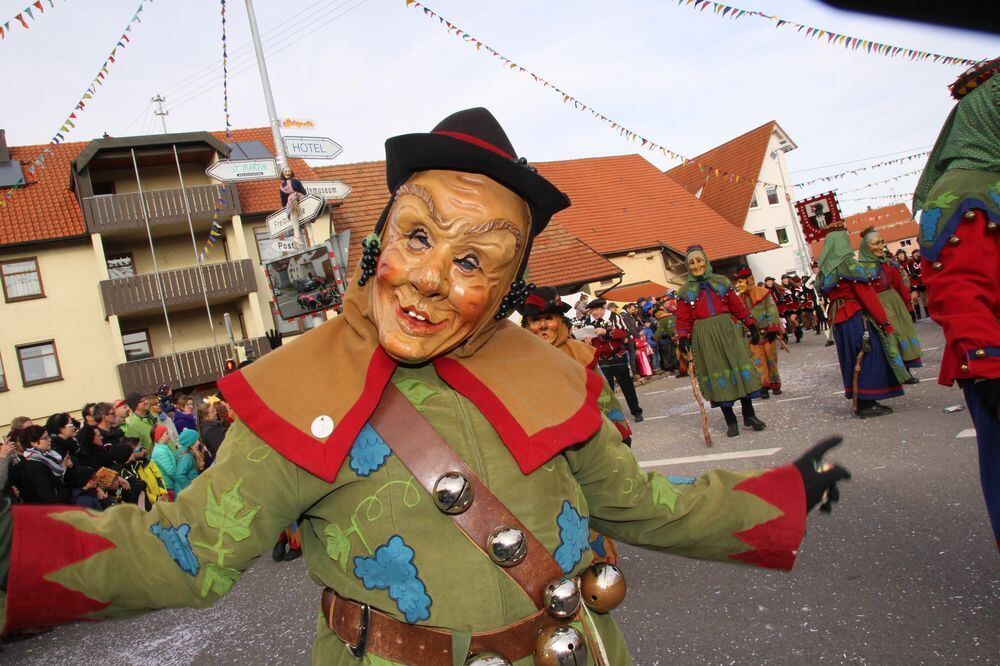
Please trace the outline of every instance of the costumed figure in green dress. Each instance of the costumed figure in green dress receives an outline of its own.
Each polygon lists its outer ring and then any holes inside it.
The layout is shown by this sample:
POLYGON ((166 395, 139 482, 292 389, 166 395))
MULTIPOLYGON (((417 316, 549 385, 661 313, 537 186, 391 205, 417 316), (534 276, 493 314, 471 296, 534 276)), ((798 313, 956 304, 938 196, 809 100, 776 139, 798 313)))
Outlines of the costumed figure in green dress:
POLYGON ((751 399, 759 396, 762 385, 760 374, 752 360, 746 343, 733 325, 734 319, 742 323, 749 335, 751 344, 759 344, 760 336, 756 323, 730 282, 725 276, 714 273, 707 255, 701 246, 691 246, 686 253, 689 280, 679 291, 677 313, 678 348, 684 357, 693 350, 694 370, 701 393, 710 401, 712 406, 721 408, 727 425, 727 436, 739 436, 738 424, 733 408, 734 403, 740 401, 744 424, 758 431, 766 429, 766 424, 756 416, 751 399))
POLYGON ((922 367, 922 347, 914 325, 913 304, 910 299, 910 289, 901 267, 884 253, 885 242, 880 233, 873 227, 868 227, 861 232, 861 243, 858 253, 858 261, 869 274, 870 283, 877 293, 894 331, 886 337, 887 351, 893 345, 904 363, 901 369, 897 363, 892 366, 900 381, 905 384, 915 384, 920 381, 909 372, 910 368, 922 367))
POLYGON ((365 243, 361 264, 344 296, 344 313, 218 382, 239 418, 230 428, 214 462, 172 503, 157 503, 150 512, 123 505, 98 514, 57 505, 0 506, 0 571, 4 632, 71 621, 115 618, 167 607, 211 605, 228 592, 257 557, 271 550, 275 533, 299 521, 305 564, 316 587, 317 623, 312 661, 321 665, 630 664, 629 652, 609 611, 626 595, 623 573, 607 564, 593 565, 588 528, 627 543, 682 556, 785 569, 793 566, 811 507, 837 500, 836 482, 849 474, 821 459, 838 438, 821 442, 790 465, 748 472, 714 470, 697 479, 644 472, 598 403, 603 384, 597 375, 563 352, 506 319, 527 294, 522 278, 533 239, 569 200, 517 154, 494 116, 482 108, 459 111, 430 132, 393 137, 386 142, 389 202, 365 243))

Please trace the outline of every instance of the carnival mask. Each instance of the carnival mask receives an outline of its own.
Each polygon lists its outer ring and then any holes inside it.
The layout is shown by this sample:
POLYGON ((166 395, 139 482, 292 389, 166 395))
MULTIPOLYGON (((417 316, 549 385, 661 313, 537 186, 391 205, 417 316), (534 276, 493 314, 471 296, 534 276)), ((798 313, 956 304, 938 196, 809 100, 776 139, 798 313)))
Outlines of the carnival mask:
POLYGON ((747 278, 736 278, 733 282, 734 287, 737 292, 743 294, 747 289, 750 283, 747 278))
POLYGON ((688 271, 690 275, 697 278, 702 276, 706 273, 707 264, 705 256, 698 252, 694 252, 688 257, 687 262, 688 271))
POLYGON ((527 327, 530 332, 549 344, 555 344, 559 330, 563 324, 561 315, 549 314, 540 314, 527 317, 527 327))
POLYGON ((883 254, 885 247, 885 241, 878 232, 867 234, 866 241, 869 250, 873 255, 880 256, 883 254))
POLYGON ((372 312, 382 348, 392 357, 402 362, 420 363, 447 353, 460 345, 492 318, 520 266, 529 233, 530 219, 526 203, 520 196, 486 176, 453 171, 430 170, 417 173, 401 186, 388 217, 372 293, 372 312))

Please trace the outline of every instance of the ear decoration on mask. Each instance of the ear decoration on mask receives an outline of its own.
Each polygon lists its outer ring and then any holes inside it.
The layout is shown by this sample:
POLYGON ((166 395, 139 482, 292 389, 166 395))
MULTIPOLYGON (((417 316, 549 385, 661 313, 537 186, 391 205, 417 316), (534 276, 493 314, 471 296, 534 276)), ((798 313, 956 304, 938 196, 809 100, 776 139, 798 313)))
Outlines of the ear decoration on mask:
POLYGON ((526 298, 534 292, 536 287, 535 283, 526 283, 523 279, 519 279, 512 284, 507 294, 503 297, 498 311, 494 318, 497 321, 501 321, 507 317, 509 313, 518 307, 524 302, 526 298))
POLYGON ((358 285, 363 287, 376 272, 381 246, 379 238, 375 233, 370 234, 361 241, 363 252, 360 264, 361 268, 361 275, 358 281, 358 285))

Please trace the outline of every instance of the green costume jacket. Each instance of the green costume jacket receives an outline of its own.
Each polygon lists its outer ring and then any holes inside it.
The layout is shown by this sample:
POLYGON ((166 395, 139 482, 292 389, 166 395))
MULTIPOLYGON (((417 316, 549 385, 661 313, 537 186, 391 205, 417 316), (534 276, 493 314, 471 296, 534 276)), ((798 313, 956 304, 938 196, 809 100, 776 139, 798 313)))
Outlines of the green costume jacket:
MULTIPOLYGON (((280 530, 299 520, 305 561, 319 593, 322 585, 407 622, 446 628, 458 635, 496 629, 524 618, 537 610, 522 589, 442 513, 368 421, 387 383, 391 380, 466 463, 544 545, 567 575, 578 575, 591 563, 588 526, 617 540, 682 556, 791 569, 804 529, 806 506, 801 476, 791 465, 763 472, 712 471, 698 479, 643 472, 611 422, 598 410, 601 377, 560 351, 505 321, 474 344, 420 367, 399 366, 379 348, 365 314, 347 302, 346 313, 221 381, 221 388, 241 419, 231 427, 216 461, 172 503, 159 503, 148 513, 131 506, 119 506, 100 514, 59 506, 19 506, 0 518, 0 575, 7 546, 10 551, 5 607, 5 630, 76 620, 120 617, 159 608, 210 605, 226 593, 255 558, 271 549, 280 530), (355 359, 356 370, 345 368, 345 359, 355 359)), ((630 663, 623 640, 610 616, 586 612, 581 619, 597 631, 612 664, 630 663)), ((358 664, 320 617, 313 655, 316 664, 358 664)), ((365 663, 388 664, 370 653, 365 663)))

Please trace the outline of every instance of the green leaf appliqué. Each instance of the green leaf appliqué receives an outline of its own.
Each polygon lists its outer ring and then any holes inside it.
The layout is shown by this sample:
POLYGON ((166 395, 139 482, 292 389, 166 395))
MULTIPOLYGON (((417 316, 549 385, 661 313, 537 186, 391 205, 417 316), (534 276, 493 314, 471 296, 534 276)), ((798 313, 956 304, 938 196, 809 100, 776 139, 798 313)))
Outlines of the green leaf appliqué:
POLYGON ((205 597, 210 592, 214 593, 221 597, 228 592, 239 577, 240 573, 233 569, 212 563, 208 563, 205 568, 205 573, 201 590, 201 596, 205 597))
POLYGON ((346 572, 350 558, 351 546, 349 537, 342 531, 340 527, 334 524, 330 524, 325 528, 324 533, 327 537, 326 549, 329 557, 340 565, 341 569, 346 572))
POLYGON ((652 489, 652 501, 656 504, 666 505, 671 511, 675 511, 676 502, 680 494, 677 488, 664 477, 655 473, 650 475, 650 482, 652 489))
POLYGON ((251 535, 250 524, 260 510, 261 506, 247 507, 240 494, 241 479, 233 487, 226 491, 217 499, 213 484, 209 482, 209 491, 206 496, 207 500, 205 514, 207 524, 211 527, 219 530, 221 536, 228 536, 236 541, 244 540, 251 535))

